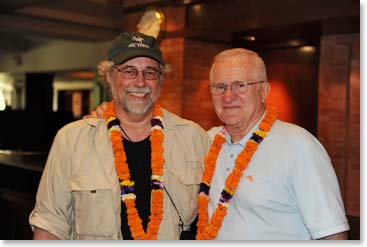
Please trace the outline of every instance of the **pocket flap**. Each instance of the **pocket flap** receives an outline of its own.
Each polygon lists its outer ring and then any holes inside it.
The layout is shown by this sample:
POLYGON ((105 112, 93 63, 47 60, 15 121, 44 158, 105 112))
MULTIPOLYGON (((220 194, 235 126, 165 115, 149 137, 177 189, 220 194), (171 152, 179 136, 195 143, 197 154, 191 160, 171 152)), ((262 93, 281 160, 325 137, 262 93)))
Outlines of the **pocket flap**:
POLYGON ((180 166, 179 168, 173 167, 170 168, 169 171, 177 180, 183 184, 190 185, 196 185, 200 184, 202 176, 202 171, 201 162, 199 161, 186 161, 186 166, 180 166))
POLYGON ((88 190, 107 189, 111 189, 111 188, 110 184, 106 181, 105 177, 99 176, 76 176, 72 177, 69 183, 69 185, 70 191, 81 190, 88 190))

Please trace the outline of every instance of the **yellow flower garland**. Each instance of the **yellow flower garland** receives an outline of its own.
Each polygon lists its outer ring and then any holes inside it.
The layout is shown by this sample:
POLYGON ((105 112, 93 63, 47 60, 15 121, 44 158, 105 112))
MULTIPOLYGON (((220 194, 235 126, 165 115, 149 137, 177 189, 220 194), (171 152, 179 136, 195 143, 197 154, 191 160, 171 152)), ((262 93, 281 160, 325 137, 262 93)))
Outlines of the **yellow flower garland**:
POLYGON ((208 208, 210 185, 215 168, 217 158, 221 149, 222 145, 226 140, 224 133, 225 129, 223 128, 214 138, 213 143, 204 161, 204 165, 205 165, 199 192, 198 199, 198 231, 196 239, 201 240, 211 240, 216 237, 225 217, 232 198, 235 192, 243 173, 260 143, 266 136, 266 134, 270 129, 278 114, 275 108, 267 106, 267 111, 265 116, 259 126, 259 130, 254 131, 250 139, 246 144, 242 152, 238 156, 235 161, 235 166, 232 172, 228 176, 225 181, 225 186, 222 192, 218 205, 209 222, 208 213, 208 208))
POLYGON ((125 153, 122 141, 123 140, 121 130, 119 126, 120 122, 116 116, 114 108, 114 101, 109 102, 106 110, 104 114, 109 132, 114 154, 115 168, 120 182, 121 190, 121 200, 125 203, 127 211, 128 223, 132 236, 136 240, 152 240, 157 239, 157 237, 161 221, 163 217, 163 177, 162 179, 164 162, 163 151, 163 121, 161 109, 159 105, 155 105, 152 121, 151 119, 152 126, 150 138, 151 144, 151 167, 152 171, 151 184, 152 187, 151 192, 151 212, 147 228, 147 232, 145 233, 142 225, 142 221, 135 206, 135 200, 136 196, 133 192, 134 181, 130 181, 130 176, 128 164, 126 162, 126 153, 125 153))

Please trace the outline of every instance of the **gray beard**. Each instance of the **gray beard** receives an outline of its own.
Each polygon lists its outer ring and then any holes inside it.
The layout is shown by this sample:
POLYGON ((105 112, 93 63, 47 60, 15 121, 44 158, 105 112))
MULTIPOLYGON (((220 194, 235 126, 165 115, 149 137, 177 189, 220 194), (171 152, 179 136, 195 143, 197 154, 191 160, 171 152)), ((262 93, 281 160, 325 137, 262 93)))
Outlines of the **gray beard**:
MULTIPOLYGON (((143 104, 140 102, 135 102, 134 99, 127 100, 126 97, 123 98, 122 105, 123 109, 128 113, 134 114, 137 115, 143 115, 145 114, 152 108, 153 104, 152 98, 150 97, 149 96, 148 102, 147 102, 143 104)), ((138 92, 147 93, 151 96, 151 91, 148 87, 144 87, 142 88, 127 88, 124 90, 125 97, 129 93, 138 92)))
POLYGON ((134 114, 137 115, 143 115, 150 111, 153 105, 153 102, 150 98, 148 102, 144 104, 138 103, 136 103, 131 100, 123 100, 122 105, 123 109, 128 113, 134 114))

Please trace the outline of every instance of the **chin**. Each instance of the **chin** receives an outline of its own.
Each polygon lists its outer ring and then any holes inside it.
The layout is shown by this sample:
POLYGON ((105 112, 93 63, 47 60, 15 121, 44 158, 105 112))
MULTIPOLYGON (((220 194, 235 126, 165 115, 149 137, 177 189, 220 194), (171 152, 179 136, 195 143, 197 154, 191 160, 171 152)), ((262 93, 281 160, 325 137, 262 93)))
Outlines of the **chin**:
POLYGON ((238 125, 238 121, 223 121, 226 127, 227 126, 237 126, 238 125))
POLYGON ((228 123, 234 124, 240 121, 239 114, 241 113, 236 114, 230 113, 232 114, 224 113, 223 115, 222 113, 220 118, 222 122, 226 123, 230 124, 228 123))
POLYGON ((152 107, 152 103, 150 102, 148 103, 143 103, 145 104, 137 103, 127 103, 124 108, 128 112, 137 115, 143 115, 150 111, 152 107))
POLYGON ((221 118, 221 120, 225 125, 229 126, 236 125, 239 121, 239 120, 235 118, 223 117, 225 118, 221 118))

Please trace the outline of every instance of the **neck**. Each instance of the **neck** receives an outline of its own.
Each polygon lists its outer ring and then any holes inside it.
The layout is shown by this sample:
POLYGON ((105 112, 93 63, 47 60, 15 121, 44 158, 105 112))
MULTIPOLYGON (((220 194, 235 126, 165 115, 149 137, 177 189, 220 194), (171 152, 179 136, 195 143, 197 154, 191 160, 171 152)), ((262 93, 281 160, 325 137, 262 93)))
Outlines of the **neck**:
POLYGON ((237 142, 243 139, 243 138, 255 125, 260 119, 265 111, 267 109, 264 107, 259 111, 255 113, 250 117, 249 121, 241 122, 240 124, 232 125, 227 125, 225 126, 231 138, 232 143, 237 142))
POLYGON ((151 131, 151 120, 153 116, 153 107, 150 111, 143 115, 133 114, 125 112, 122 108, 116 108, 116 104, 115 106, 116 114, 117 117, 120 121, 120 125, 123 130, 124 130, 123 137, 133 142, 136 142, 141 141, 145 139, 150 135, 151 131))

